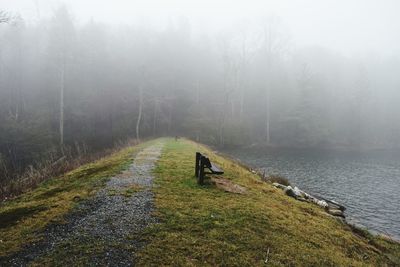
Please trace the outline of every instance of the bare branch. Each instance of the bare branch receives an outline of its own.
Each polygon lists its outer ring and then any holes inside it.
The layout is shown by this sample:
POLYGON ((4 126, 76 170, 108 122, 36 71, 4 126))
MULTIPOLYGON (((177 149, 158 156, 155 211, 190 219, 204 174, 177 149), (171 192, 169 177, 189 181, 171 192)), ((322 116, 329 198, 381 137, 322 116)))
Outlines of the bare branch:
POLYGON ((11 19, 11 16, 6 11, 0 10, 0 24, 3 23, 9 23, 11 19))

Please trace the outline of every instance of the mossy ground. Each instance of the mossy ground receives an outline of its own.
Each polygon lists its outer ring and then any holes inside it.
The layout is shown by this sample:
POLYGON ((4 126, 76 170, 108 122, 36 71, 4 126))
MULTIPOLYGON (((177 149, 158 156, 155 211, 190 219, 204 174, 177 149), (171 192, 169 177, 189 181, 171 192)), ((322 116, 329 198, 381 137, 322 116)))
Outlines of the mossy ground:
POLYGON ((215 154, 208 148, 186 140, 175 141, 171 139, 167 143, 156 170, 156 203, 157 213, 160 223, 153 226, 146 232, 148 244, 139 254, 138 266, 203 266, 207 265, 234 266, 264 266, 268 253, 268 266, 400 266, 400 244, 380 237, 375 237, 364 232, 356 234, 352 228, 325 213, 322 209, 312 204, 300 202, 288 197, 281 191, 264 182, 242 166, 215 154), (224 177, 248 189, 247 194, 241 195, 224 192, 212 185, 198 186, 194 177, 194 157, 196 150, 205 153, 225 170, 224 177))
MULTIPOLYGON (((78 202, 93 196, 95 192, 102 187, 108 179, 126 169, 132 161, 135 154, 143 148, 153 142, 146 142, 134 147, 129 147, 109 156, 90 164, 85 165, 60 177, 43 182, 40 186, 30 192, 26 193, 15 199, 0 204, 0 256, 5 256, 17 251, 24 245, 28 244, 41 238, 40 233, 43 228, 50 223, 62 223, 64 215, 68 213, 78 202)), ((123 194, 132 194, 138 188, 133 188, 128 190, 123 194)))

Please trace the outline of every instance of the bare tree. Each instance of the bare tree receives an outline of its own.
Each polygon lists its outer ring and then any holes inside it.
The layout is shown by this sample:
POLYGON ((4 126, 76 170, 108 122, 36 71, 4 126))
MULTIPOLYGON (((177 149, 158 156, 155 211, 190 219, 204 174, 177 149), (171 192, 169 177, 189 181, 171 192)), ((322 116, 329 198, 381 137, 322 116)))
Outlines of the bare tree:
POLYGON ((224 140, 224 133, 227 116, 227 110, 229 109, 230 97, 233 90, 232 85, 230 82, 232 71, 237 68, 233 62, 233 58, 230 52, 230 36, 222 35, 219 40, 221 57, 222 61, 223 75, 223 100, 221 104, 221 111, 219 121, 218 137, 220 146, 224 146, 225 141, 224 140))
POLYGON ((59 141, 61 148, 64 144, 64 117, 65 107, 64 98, 67 80, 67 66, 70 60, 71 60, 74 31, 74 26, 72 22, 72 19, 66 7, 63 6, 57 10, 55 14, 53 26, 51 33, 52 33, 50 46, 55 58, 55 62, 57 66, 59 73, 59 131, 60 137, 59 141))
POLYGON ((142 116, 143 104, 143 87, 141 84, 139 87, 139 110, 137 119, 136 124, 136 137, 139 141, 140 139, 140 125, 142 116))
POLYGON ((15 62, 16 71, 14 79, 15 86, 13 92, 14 98, 13 96, 12 104, 10 108, 10 112, 9 112, 11 116, 15 121, 19 121, 21 111, 23 107, 23 95, 22 91, 23 83, 23 63, 26 58, 24 54, 23 44, 24 40, 23 34, 24 30, 24 22, 21 16, 16 16, 13 20, 13 27, 15 56, 16 64, 15 62))
POLYGON ((11 20, 11 16, 6 11, 2 10, 0 10, 0 24, 3 23, 9 23, 11 20))
POLYGON ((146 78, 146 71, 144 66, 141 66, 139 70, 139 100, 139 107, 138 116, 136 122, 136 136, 137 140, 140 140, 140 126, 142 118, 143 109, 144 101, 143 89, 146 78))
POLYGON ((241 122, 243 121, 244 105, 245 94, 247 87, 247 74, 251 59, 254 55, 255 47, 258 42, 255 40, 253 32, 250 31, 250 27, 249 23, 245 21, 241 21, 241 23, 234 28, 238 30, 237 31, 236 41, 237 47, 236 47, 238 59, 238 71, 237 85, 239 92, 239 121, 241 122))
POLYGON ((263 42, 262 51, 265 62, 265 75, 266 79, 265 83, 266 85, 265 89, 266 95, 265 103, 266 107, 265 122, 265 140, 267 144, 271 143, 270 129, 271 127, 271 98, 272 84, 274 64, 274 60, 283 54, 287 48, 288 40, 281 30, 279 22, 275 17, 269 17, 264 24, 262 28, 263 42))
POLYGON ((41 14, 40 15, 40 10, 39 1, 37 0, 33 0, 35 6, 37 19, 40 20, 41 14))
POLYGON ((60 135, 60 146, 62 147, 64 143, 64 104, 65 84, 65 59, 64 59, 60 68, 60 107, 59 105, 60 111, 59 127, 60 135))

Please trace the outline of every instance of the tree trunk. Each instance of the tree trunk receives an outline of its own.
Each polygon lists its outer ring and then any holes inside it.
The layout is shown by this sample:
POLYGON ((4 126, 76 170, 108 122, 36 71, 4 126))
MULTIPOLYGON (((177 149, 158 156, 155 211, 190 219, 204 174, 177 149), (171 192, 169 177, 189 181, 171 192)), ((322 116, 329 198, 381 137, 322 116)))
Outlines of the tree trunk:
POLYGON ((64 143, 64 100, 65 80, 65 64, 63 64, 62 68, 61 66, 60 81, 60 115, 59 122, 60 140, 60 147, 63 147, 64 143))
POLYGON ((200 142, 200 132, 198 129, 196 132, 196 142, 200 142))
POLYGON ((246 41, 244 37, 242 44, 242 53, 241 67, 241 71, 240 86, 239 84, 240 90, 240 101, 239 116, 239 120, 241 124, 243 122, 244 104, 245 88, 246 80, 247 54, 246 41))
POLYGON ((200 84, 199 80, 197 80, 196 85, 196 102, 197 108, 200 102, 200 84))
MULTIPOLYGON (((244 88, 241 88, 240 97, 240 103, 239 116, 239 120, 241 124, 243 121, 244 104, 244 88)), ((243 84, 242 85, 243 87, 243 84)))
POLYGON ((167 132, 168 130, 168 134, 171 134, 172 126, 173 115, 172 111, 173 107, 173 103, 171 102, 169 106, 168 122, 168 126, 166 127, 168 127, 167 132))
POLYGON ((113 126, 113 100, 112 96, 110 96, 110 100, 109 115, 108 113, 109 117, 109 126, 110 130, 109 135, 111 143, 112 144, 114 144, 113 126))
POLYGON ((155 100, 154 103, 153 119, 153 136, 157 135, 156 134, 156 129, 157 113, 157 100, 155 100))
POLYGON ((221 116, 221 119, 219 123, 219 132, 218 130, 219 139, 218 141, 220 146, 223 147, 224 145, 224 130, 225 114, 225 106, 221 107, 223 108, 221 116))
POLYGON ((267 42, 266 61, 267 78, 266 87, 266 142, 268 146, 270 143, 270 92, 271 84, 272 84, 270 80, 272 77, 272 31, 270 23, 267 30, 266 28, 264 34, 265 34, 267 42))
POLYGON ((266 142, 268 146, 270 143, 270 95, 269 88, 267 88, 266 95, 267 93, 266 102, 266 142))
POLYGON ((136 124, 136 136, 137 140, 140 140, 140 124, 142 115, 143 101, 143 88, 141 85, 139 88, 139 112, 136 124))

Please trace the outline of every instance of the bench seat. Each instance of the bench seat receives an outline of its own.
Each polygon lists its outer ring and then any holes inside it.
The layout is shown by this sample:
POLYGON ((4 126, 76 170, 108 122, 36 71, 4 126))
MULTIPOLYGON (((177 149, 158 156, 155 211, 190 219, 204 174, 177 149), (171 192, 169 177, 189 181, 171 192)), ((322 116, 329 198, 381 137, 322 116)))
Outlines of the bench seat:
POLYGON ((218 166, 212 163, 211 162, 211 167, 209 167, 210 170, 212 174, 220 175, 224 174, 224 171, 218 166))

